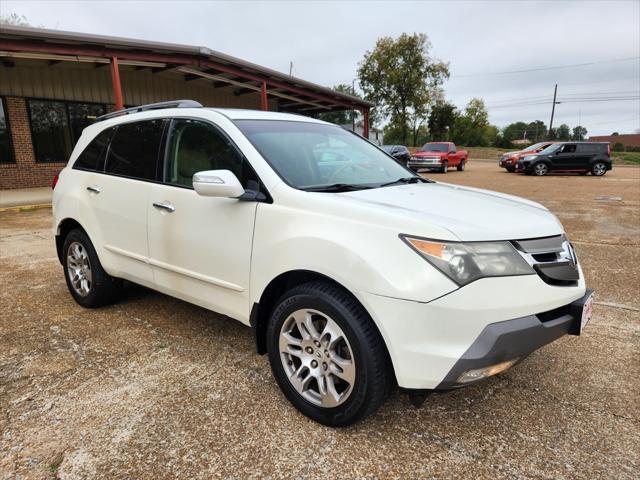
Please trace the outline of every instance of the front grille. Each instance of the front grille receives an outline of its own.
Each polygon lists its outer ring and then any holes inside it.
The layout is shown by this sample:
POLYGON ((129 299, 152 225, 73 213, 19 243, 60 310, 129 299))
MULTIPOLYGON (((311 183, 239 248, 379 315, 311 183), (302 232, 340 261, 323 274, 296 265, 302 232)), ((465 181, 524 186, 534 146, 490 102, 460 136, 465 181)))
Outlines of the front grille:
POLYGON ((543 281, 551 285, 560 286, 576 286, 579 279, 579 270, 576 256, 573 248, 564 235, 558 235, 556 236, 513 241, 512 243, 522 256, 533 268, 543 281))

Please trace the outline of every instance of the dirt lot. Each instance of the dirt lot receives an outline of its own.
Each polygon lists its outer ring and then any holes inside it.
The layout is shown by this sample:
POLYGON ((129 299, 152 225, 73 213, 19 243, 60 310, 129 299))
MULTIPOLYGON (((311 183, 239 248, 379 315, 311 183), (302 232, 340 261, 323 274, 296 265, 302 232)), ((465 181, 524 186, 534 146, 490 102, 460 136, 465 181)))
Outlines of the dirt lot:
POLYGON ((69 296, 54 250, 50 226, 50 210, 0 213, 0 432, 0 478, 211 478, 282 477, 339 478, 637 478, 640 467, 640 334, 640 168, 619 168, 602 178, 571 176, 527 177, 504 173, 493 163, 471 162, 467 171, 430 175, 434 179, 504 191, 541 201, 559 216, 576 246, 590 287, 596 289, 598 305, 584 337, 565 337, 541 349, 507 373, 463 390, 429 397, 422 409, 414 409, 403 395, 395 393, 377 415, 352 428, 334 431, 307 420, 285 401, 272 378, 266 357, 256 356, 250 330, 229 319, 139 287, 131 287, 122 303, 99 310, 83 310, 69 296))

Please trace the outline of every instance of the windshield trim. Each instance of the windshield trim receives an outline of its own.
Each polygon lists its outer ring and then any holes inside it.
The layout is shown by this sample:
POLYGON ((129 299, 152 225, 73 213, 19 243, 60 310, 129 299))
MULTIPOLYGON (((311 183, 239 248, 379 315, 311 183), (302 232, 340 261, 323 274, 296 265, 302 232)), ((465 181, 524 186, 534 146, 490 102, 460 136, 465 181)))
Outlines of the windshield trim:
MULTIPOLYGON (((302 187, 291 184, 272 164, 269 160, 267 155, 249 138, 238 124, 244 121, 259 122, 280 122, 304 124, 314 124, 327 126, 339 129, 349 133, 367 142, 389 158, 398 166, 407 171, 410 175, 428 180, 407 167, 398 162, 393 156, 386 152, 378 145, 366 138, 353 131, 329 122, 319 121, 292 120, 290 119, 262 119, 241 118, 239 119, 229 119, 243 136, 260 155, 274 173, 288 186, 296 190, 308 193, 341 193, 339 192, 313 192, 303 189, 313 187, 321 187, 321 184, 315 185, 306 185, 302 187)), ((379 183, 361 183, 363 184, 353 183, 353 187, 365 187, 361 189, 381 188, 379 183)))

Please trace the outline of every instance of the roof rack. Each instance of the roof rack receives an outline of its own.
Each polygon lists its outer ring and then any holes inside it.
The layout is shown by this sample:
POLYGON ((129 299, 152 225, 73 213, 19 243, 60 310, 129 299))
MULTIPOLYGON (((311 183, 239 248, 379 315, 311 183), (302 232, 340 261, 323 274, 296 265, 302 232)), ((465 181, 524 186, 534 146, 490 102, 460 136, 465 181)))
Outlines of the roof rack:
POLYGON ((95 122, 103 121, 112 118, 133 113, 159 109, 174 108, 201 108, 204 106, 195 100, 178 100, 154 103, 150 104, 142 105, 121 110, 116 111, 102 115, 96 118, 95 122))

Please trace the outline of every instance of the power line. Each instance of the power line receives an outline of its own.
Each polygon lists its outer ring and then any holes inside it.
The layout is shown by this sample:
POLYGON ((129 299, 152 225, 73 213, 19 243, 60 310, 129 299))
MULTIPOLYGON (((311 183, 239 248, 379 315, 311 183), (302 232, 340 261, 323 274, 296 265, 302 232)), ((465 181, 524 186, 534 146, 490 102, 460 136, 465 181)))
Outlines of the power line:
POLYGON ((575 68, 608 63, 621 62, 635 60, 640 60, 640 57, 636 56, 637 57, 630 57, 615 59, 595 61, 576 64, 572 64, 532 68, 528 69, 505 71, 491 72, 471 74, 453 75, 449 78, 464 78, 484 76, 491 76, 515 74, 535 72, 536 71, 543 71, 575 68))
MULTIPOLYGON (((640 96, 637 95, 629 96, 592 97, 584 97, 570 98, 560 97, 557 99, 558 103, 578 103, 601 102, 636 100, 640 100, 640 96)), ((547 104, 552 100, 548 96, 547 99, 539 100, 516 102, 508 104, 492 105, 488 105, 487 108, 493 109, 525 106, 542 105, 547 104)))

